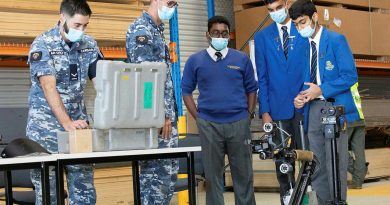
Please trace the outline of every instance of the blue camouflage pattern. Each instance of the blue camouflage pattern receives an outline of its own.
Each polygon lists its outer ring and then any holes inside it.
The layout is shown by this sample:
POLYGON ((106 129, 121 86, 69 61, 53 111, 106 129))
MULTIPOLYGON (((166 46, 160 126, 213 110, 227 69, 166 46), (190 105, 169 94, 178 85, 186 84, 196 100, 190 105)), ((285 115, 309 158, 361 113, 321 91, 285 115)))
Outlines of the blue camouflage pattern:
MULTIPOLYGON (((165 117, 172 121, 172 129, 171 136, 167 141, 159 135, 159 148, 173 148, 178 146, 177 114, 175 97, 174 96, 174 87, 172 77, 171 64, 169 54, 164 35, 164 24, 157 25, 153 22, 152 17, 146 12, 142 12, 144 13, 129 26, 126 36, 126 48, 128 61, 132 63, 139 63, 147 61, 152 62, 166 62, 168 66, 164 92, 165 117)), ((160 160, 140 161, 141 172, 140 176, 141 190, 141 200, 143 205, 168 205, 174 193, 174 187, 177 180, 178 167, 178 163, 177 159, 162 159, 160 160)))
MULTIPOLYGON (((39 81, 39 77, 47 75, 55 76, 56 80, 56 88, 67 112, 72 120, 87 120, 87 114, 84 99, 84 91, 86 86, 90 64, 94 62, 101 54, 95 40, 86 34, 80 42, 73 43, 71 47, 64 41, 60 33, 59 25, 37 37, 32 44, 30 49, 29 56, 31 87, 28 99, 29 101, 29 111, 27 123, 26 133, 29 138, 39 143, 51 153, 58 153, 57 137, 56 131, 65 131, 51 110, 39 81), (77 72, 71 73, 71 65, 76 65, 77 72)), ((72 205, 91 205, 96 204, 96 193, 93 181, 93 165, 66 166, 69 201, 72 205)), ((37 205, 42 204, 40 170, 31 170, 31 178, 35 188, 37 205)), ((53 169, 50 172, 50 182, 51 204, 56 204, 55 181, 55 173, 53 169)))

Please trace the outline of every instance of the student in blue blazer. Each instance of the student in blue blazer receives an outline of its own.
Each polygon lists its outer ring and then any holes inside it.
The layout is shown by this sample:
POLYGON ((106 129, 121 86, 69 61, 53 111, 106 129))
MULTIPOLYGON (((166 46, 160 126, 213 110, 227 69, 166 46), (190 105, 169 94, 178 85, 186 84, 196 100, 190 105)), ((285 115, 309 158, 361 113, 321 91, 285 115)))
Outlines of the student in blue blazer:
MULTIPOLYGON (((301 90, 301 86, 304 81, 305 58, 303 54, 307 49, 307 40, 301 37, 288 15, 288 9, 291 4, 291 0, 264 0, 266 6, 274 23, 263 29, 256 34, 254 38, 255 44, 255 57, 259 88, 259 93, 258 97, 259 103, 259 113, 263 123, 275 122, 293 136, 293 146, 297 145, 299 149, 301 145, 299 127, 299 121, 303 120, 302 114, 295 111, 293 102, 295 97, 301 90)), ((288 179, 288 175, 282 174, 279 170, 280 165, 283 163, 284 159, 276 160, 276 168, 277 176, 280 186, 280 190, 281 201, 283 205, 283 197, 292 188, 288 179)), ((280 144, 281 138, 279 131, 274 141, 280 144)), ((292 175, 292 181, 294 181, 293 174, 292 175)))
MULTIPOLYGON (((358 77, 352 53, 347 41, 343 35, 333 32, 323 27, 318 24, 318 15, 315 5, 309 0, 298 0, 289 8, 289 13, 301 36, 307 38, 310 44, 310 52, 305 53, 307 66, 303 91, 298 94, 294 100, 295 107, 299 109, 304 107, 305 121, 307 129, 310 147, 318 159, 317 169, 312 178, 312 182, 313 188, 317 193, 319 204, 325 204, 329 201, 334 199, 332 182, 331 157, 330 139, 325 139, 321 122, 321 109, 335 105, 343 105, 345 108, 345 114, 348 124, 358 121, 363 117, 361 109, 361 102, 359 94, 357 90, 357 83, 358 77)), ((341 188, 341 198, 346 201, 347 179, 348 153, 348 136, 342 132, 338 142, 339 161, 341 188)))

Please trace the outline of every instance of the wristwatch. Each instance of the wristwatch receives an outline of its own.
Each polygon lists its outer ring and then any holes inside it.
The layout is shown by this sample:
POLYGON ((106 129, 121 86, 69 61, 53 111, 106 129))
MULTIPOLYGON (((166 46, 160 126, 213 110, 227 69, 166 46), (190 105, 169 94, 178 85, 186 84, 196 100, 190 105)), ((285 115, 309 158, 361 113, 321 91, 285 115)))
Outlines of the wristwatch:
POLYGON ((252 111, 248 110, 248 112, 250 116, 251 119, 254 119, 256 116, 256 114, 254 110, 252 111))

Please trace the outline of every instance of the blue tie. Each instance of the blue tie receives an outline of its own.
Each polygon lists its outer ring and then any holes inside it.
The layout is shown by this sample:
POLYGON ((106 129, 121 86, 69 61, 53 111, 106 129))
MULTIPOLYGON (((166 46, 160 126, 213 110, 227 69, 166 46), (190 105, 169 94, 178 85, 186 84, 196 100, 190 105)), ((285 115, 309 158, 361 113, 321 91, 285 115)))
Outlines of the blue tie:
POLYGON ((287 26, 282 26, 282 28, 281 28, 283 32, 283 46, 284 54, 287 60, 288 54, 288 49, 289 39, 289 35, 287 31, 287 26))
POLYGON ((316 43, 313 41, 311 41, 311 47, 312 53, 311 62, 311 66, 310 81, 315 84, 317 84, 317 52, 316 43))

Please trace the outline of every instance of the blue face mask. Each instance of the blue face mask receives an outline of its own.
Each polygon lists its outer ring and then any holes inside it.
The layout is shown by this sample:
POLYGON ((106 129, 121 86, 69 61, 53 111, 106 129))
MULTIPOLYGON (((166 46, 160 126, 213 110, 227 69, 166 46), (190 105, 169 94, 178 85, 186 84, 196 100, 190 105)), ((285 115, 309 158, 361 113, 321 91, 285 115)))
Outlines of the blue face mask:
POLYGON ((316 22, 314 28, 311 27, 312 20, 309 25, 308 25, 303 29, 299 31, 300 35, 304 38, 308 38, 312 36, 314 34, 317 23, 316 22))
POLYGON ((285 8, 281 8, 283 9, 276 10, 278 11, 270 12, 270 16, 273 21, 280 24, 281 23, 285 21, 287 17, 287 12, 285 8))
POLYGON ((212 47, 218 51, 220 51, 227 47, 229 39, 227 38, 212 38, 211 43, 212 47))
POLYGON ((83 38, 84 34, 84 32, 82 31, 71 28, 70 29, 65 21, 64 27, 65 31, 65 33, 64 31, 65 36, 69 41, 74 42, 78 42, 83 38))
POLYGON ((160 9, 159 7, 158 11, 158 15, 161 20, 170 20, 174 14, 175 10, 176 7, 168 8, 170 7, 164 6, 160 9))

